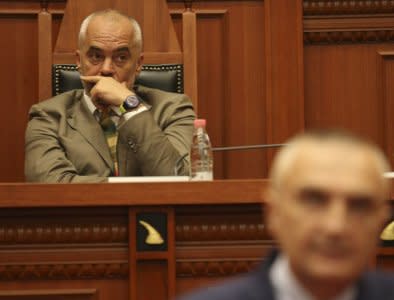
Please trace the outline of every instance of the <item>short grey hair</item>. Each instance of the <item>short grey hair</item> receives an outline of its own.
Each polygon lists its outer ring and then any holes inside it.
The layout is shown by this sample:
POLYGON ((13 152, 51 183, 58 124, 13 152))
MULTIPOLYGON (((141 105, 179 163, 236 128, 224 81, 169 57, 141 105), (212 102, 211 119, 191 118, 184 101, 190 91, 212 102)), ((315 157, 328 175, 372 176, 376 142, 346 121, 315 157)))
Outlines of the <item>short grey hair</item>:
POLYGON ((133 31, 133 46, 142 51, 143 45, 142 31, 140 26, 138 22, 133 18, 126 15, 116 10, 112 9, 108 9, 94 12, 86 17, 82 22, 80 27, 78 39, 78 46, 80 50, 86 38, 87 29, 92 19, 99 16, 104 16, 109 18, 112 20, 116 21, 120 18, 124 18, 130 21, 133 31))
POLYGON ((390 171, 390 165, 385 155, 379 147, 375 143, 357 136, 347 131, 334 129, 328 129, 326 130, 314 130, 299 134, 289 140, 286 146, 279 151, 274 160, 269 175, 271 181, 271 185, 276 189, 280 189, 283 188, 284 182, 293 165, 301 152, 305 150, 304 146, 309 145, 320 145, 323 147, 328 144, 335 143, 335 144, 346 145, 354 147, 361 151, 365 151, 371 154, 372 159, 374 166, 379 173, 381 173, 383 186, 384 186, 384 193, 388 195, 389 189, 388 181, 383 177, 384 173, 390 171))

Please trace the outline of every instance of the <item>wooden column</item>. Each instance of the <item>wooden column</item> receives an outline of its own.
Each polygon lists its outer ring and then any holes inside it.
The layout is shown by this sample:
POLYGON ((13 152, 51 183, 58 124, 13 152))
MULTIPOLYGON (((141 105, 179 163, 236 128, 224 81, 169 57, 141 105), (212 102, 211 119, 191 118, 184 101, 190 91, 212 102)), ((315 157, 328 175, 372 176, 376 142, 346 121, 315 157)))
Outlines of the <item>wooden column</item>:
POLYGON ((192 9, 192 1, 185 1, 185 11, 182 15, 183 25, 182 34, 183 32, 183 39, 182 43, 183 45, 184 79, 184 91, 192 100, 194 108, 197 114, 198 103, 197 76, 197 52, 196 13, 192 9))
POLYGON ((173 208, 162 207, 158 208, 147 207, 129 208, 129 300, 149 299, 166 300, 175 298, 176 287, 175 283, 176 279, 175 238, 175 216, 173 208))
MULTIPOLYGON (((265 31, 266 53, 266 131, 267 143, 282 143, 291 136, 304 129, 304 77, 303 54, 303 0, 265 0, 265 31)), ((273 151, 269 151, 268 157, 268 161, 272 160, 273 151)))
POLYGON ((48 0, 44 0, 40 2, 41 6, 41 10, 38 15, 38 66, 39 88, 39 100, 41 101, 51 97, 52 93, 51 85, 52 59, 52 15, 48 11, 48 0))

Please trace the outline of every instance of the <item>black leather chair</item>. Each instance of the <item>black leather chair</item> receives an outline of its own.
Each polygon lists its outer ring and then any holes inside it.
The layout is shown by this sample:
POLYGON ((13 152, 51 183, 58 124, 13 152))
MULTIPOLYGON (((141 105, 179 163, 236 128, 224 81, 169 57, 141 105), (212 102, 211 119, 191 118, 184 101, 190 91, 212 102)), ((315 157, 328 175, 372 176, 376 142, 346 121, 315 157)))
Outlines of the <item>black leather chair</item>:
MULTIPOLYGON (((143 65, 142 70, 134 83, 143 85, 148 87, 155 88, 171 92, 183 93, 183 66, 179 64, 163 64, 159 65, 143 65)), ((52 93, 54 96, 69 90, 82 88, 82 84, 79 75, 80 75, 75 64, 54 64, 52 71, 52 93)))

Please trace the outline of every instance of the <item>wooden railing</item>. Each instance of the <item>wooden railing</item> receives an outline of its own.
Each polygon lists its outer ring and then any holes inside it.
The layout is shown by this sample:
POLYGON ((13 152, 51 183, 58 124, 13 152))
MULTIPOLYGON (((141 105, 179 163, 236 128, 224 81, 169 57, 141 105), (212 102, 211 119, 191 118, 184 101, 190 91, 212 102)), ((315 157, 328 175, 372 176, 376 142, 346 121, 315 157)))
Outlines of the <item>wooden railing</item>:
MULTIPOLYGON (((0 278, 1 286, 0 299, 146 299, 170 299, 193 288, 209 284, 250 270, 260 263, 275 245, 266 230, 264 222, 264 198, 265 180, 229 180, 208 182, 94 184, 0 184, 0 278)), ((379 249, 376 265, 394 269, 394 252, 391 247, 379 249)))

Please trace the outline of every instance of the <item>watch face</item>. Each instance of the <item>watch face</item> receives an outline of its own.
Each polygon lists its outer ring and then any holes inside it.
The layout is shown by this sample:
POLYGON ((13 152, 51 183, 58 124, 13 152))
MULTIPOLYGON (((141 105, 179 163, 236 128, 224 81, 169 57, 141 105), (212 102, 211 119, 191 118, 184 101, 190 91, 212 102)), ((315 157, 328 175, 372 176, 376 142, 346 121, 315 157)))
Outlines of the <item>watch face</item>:
POLYGON ((123 104, 123 106, 126 110, 129 109, 133 109, 137 107, 140 103, 139 99, 134 95, 130 95, 128 96, 127 96, 123 104))

